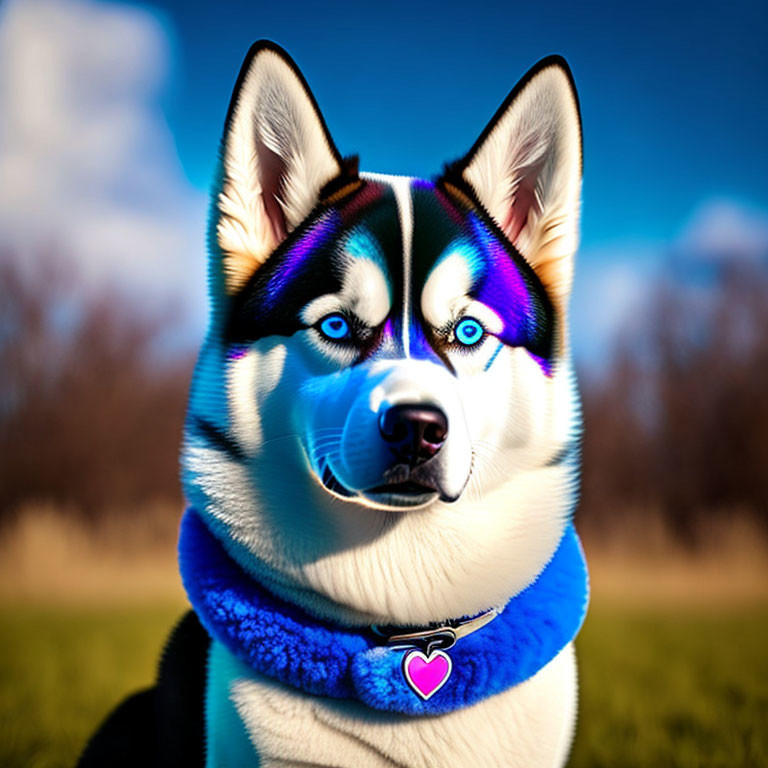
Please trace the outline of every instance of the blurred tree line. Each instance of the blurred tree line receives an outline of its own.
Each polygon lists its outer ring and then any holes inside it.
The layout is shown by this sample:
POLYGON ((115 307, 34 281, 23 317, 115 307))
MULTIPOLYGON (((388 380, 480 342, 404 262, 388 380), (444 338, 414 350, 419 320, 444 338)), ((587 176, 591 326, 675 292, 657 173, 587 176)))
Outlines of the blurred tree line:
MULTIPOLYGON (((660 514, 672 532, 685 543, 695 544, 703 522, 732 515, 750 516, 768 532, 768 271, 762 262, 723 259, 693 278, 675 273, 658 283, 645 311, 619 339, 607 375, 583 386, 585 427, 582 499, 579 518, 592 534, 617 528, 632 515, 660 514)), ((690 263, 678 264, 678 272, 690 269, 690 263)))
POLYGON ((22 505, 53 502, 63 510, 93 518, 106 510, 127 509, 149 502, 169 502, 181 509, 182 500, 178 478, 178 452, 193 356, 169 350, 168 326, 176 323, 172 312, 147 311, 146 303, 114 293, 85 296, 77 276, 48 260, 32 269, 0 254, 0 523, 9 521, 22 505))
MULTIPOLYGON (((681 539, 693 543, 699 523, 711 516, 740 513, 752 515, 768 526, 768 277, 762 264, 738 262, 709 271, 702 284, 682 288, 675 276, 659 284, 641 317, 623 334, 602 375, 581 377, 585 422, 583 494, 578 520, 592 535, 613 530, 651 510, 660 514, 681 539)), ((176 510, 183 504, 178 479, 178 455, 193 352, 175 352, 166 332, 178 322, 170 312, 161 315, 116 294, 75 300, 74 278, 51 266, 32 273, 8 258, 0 263, 0 522, 7 521, 26 503, 52 502, 64 510, 92 518, 109 509, 127 509, 149 502, 167 502, 176 510)))

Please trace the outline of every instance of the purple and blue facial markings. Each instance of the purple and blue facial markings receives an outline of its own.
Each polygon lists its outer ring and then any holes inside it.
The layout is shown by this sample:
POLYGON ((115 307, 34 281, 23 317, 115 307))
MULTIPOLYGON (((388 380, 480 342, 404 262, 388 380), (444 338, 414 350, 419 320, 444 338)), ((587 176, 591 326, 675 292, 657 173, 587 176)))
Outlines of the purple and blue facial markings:
POLYGON ((472 275, 471 295, 479 301, 493 310, 502 321, 504 328, 495 336, 508 346, 526 348, 548 376, 552 374, 551 349, 552 313, 551 306, 537 279, 514 259, 509 250, 475 213, 470 212, 467 217, 475 253, 471 263, 472 275))
POLYGON ((492 309, 502 319, 503 329, 497 336, 510 346, 525 346, 535 328, 536 320, 532 310, 532 302, 529 290, 520 271, 500 242, 488 231, 474 213, 470 213, 467 218, 471 230, 474 257, 471 262, 472 283, 471 292, 476 299, 492 309))
POLYGON ((387 279, 389 294, 388 298, 391 305, 392 295, 390 269, 386 258, 377 239, 362 223, 353 229, 344 237, 344 260, 365 260, 373 262, 387 279))
MULTIPOLYGON (((504 346, 525 348, 548 376, 552 374, 554 311, 544 289, 533 270, 496 227, 480 213, 454 204, 434 183, 414 181, 411 188, 413 232, 403 233, 394 195, 385 184, 370 184, 344 207, 323 209, 286 239, 233 298, 227 337, 233 353, 266 336, 289 336, 308 327, 303 318, 303 310, 318 297, 331 294, 348 295, 350 288, 368 272, 359 265, 366 260, 374 265, 382 286, 376 291, 389 291, 383 306, 390 306, 389 316, 372 321, 354 315, 367 306, 366 300, 352 301, 322 333, 330 341, 345 322, 349 332, 340 339, 358 347, 357 363, 378 355, 431 359, 452 369, 450 344, 470 354, 485 339, 494 345, 485 368, 491 368, 504 346), (422 293, 432 273, 446 258, 460 259, 456 282, 451 276, 446 307, 458 296, 479 302, 497 317, 491 328, 481 316, 475 318, 469 313, 456 319, 447 336, 445 327, 433 327, 422 314, 422 293), (410 235, 410 259, 405 258, 403 234, 410 235)), ((436 292, 431 300, 441 303, 443 290, 436 292)), ((358 287, 351 292, 366 295, 358 287)))
POLYGON ((302 327, 298 310, 318 295, 337 292, 341 286, 340 276, 331 266, 341 221, 336 211, 330 209, 296 231, 274 252, 233 299, 227 330, 229 344, 249 344, 263 337, 275 335, 290 336, 302 327))
POLYGON ((499 341, 497 344, 496 348, 489 359, 484 368, 484 371, 488 371, 491 367, 504 347, 505 346, 503 342, 499 341))
POLYGON ((427 336, 421 323, 417 322, 413 316, 409 324, 408 333, 409 346, 408 353, 410 357, 416 359, 429 360, 440 363, 441 361, 446 362, 446 360, 441 357, 433 339, 427 336))
MULTIPOLYGON (((455 205, 438 186, 413 183, 414 215, 413 264, 412 292, 414 305, 431 275, 446 259, 461 259, 464 268, 456 270, 457 281, 468 283, 457 287, 458 291, 465 290, 467 298, 478 301, 496 315, 502 327, 486 328, 499 342, 486 365, 486 371, 495 361, 504 346, 525 348, 548 377, 552 374, 554 325, 554 310, 544 288, 530 266, 498 229, 478 212, 455 205)), ((471 349, 472 345, 457 337, 458 323, 453 330, 456 341, 471 349)), ((420 317, 420 324, 427 324, 420 317)))
MULTIPOLYGON (((394 195, 379 185, 367 184, 361 192, 340 207, 320 208, 314 216, 289 235, 286 239, 255 272, 249 281, 232 299, 226 338, 230 346, 247 345, 269 336, 289 336, 308 327, 303 318, 303 309, 320 296, 338 294, 346 290, 345 282, 363 260, 373 263, 389 289, 388 301, 392 301, 390 254, 402 252, 394 195)), ((361 354, 370 352, 377 330, 355 323, 355 339, 362 341, 361 354)))
POLYGON ((316 256, 334 239, 340 228, 340 218, 337 212, 329 211, 324 214, 303 233, 300 238, 289 247, 282 259, 280 269, 273 271, 263 290, 264 310, 268 312, 285 300, 285 294, 292 289, 296 281, 316 256))

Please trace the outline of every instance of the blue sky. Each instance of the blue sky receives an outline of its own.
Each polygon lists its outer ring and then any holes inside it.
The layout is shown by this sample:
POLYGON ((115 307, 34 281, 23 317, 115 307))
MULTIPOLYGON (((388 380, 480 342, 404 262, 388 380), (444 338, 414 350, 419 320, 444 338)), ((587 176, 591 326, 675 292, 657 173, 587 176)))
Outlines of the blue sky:
POLYGON ((268 37, 286 48, 306 75, 341 152, 359 154, 363 170, 430 176, 468 149, 514 84, 537 60, 550 53, 564 54, 572 67, 581 99, 585 144, 582 244, 578 255, 572 317, 575 355, 589 364, 602 362, 630 319, 641 314, 660 274, 670 274, 670 255, 687 247, 713 259, 738 253, 768 259, 768 4, 761 2, 708 3, 521 3, 443 2, 335 3, 154 0, 151 4, 94 0, 6 0, 0 3, 0 247, 3 253, 56 250, 71 255, 88 290, 102 290, 105 284, 137 292, 146 310, 152 297, 164 307, 177 300, 190 311, 189 339, 196 345, 205 325, 205 234, 209 192, 226 108, 242 60, 252 41, 268 37))
POLYGON ((242 2, 202 3, 161 0, 145 6, 160 11, 173 38, 175 65, 165 107, 184 167, 193 185, 207 189, 230 91, 243 56, 252 41, 266 36, 289 50, 309 81, 342 153, 359 152, 363 169, 429 176, 467 149, 515 82, 536 60, 553 51, 565 56, 573 69, 581 99, 585 139, 583 242, 585 249, 608 242, 669 240, 700 201, 723 196, 768 209, 768 56, 768 5, 764 2, 708 3, 446 2, 330 3, 242 2))

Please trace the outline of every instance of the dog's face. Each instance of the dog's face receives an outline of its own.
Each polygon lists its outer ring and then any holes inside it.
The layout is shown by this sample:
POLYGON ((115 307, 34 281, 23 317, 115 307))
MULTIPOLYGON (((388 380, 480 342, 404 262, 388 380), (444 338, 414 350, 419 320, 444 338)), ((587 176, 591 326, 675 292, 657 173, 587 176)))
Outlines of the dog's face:
POLYGON ((467 615, 498 605, 529 584, 554 551, 573 507, 579 419, 568 349, 567 306, 577 234, 581 164, 578 108, 568 69, 560 59, 544 60, 516 87, 468 155, 435 182, 358 174, 354 162, 340 159, 306 84, 287 55, 272 45, 255 45, 243 66, 227 120, 211 233, 212 322, 193 382, 183 459, 185 492, 233 556, 273 591, 317 614, 352 623, 422 623, 467 615))

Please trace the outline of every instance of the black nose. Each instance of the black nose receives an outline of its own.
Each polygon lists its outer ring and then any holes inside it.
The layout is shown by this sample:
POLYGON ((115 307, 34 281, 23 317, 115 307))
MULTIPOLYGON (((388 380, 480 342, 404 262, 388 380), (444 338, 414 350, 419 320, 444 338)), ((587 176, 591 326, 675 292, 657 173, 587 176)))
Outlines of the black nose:
POLYGON ((430 459, 439 451, 446 439, 448 432, 448 421, 443 411, 435 406, 419 404, 402 404, 389 407, 379 415, 379 428, 382 436, 398 459, 414 467, 430 459))

